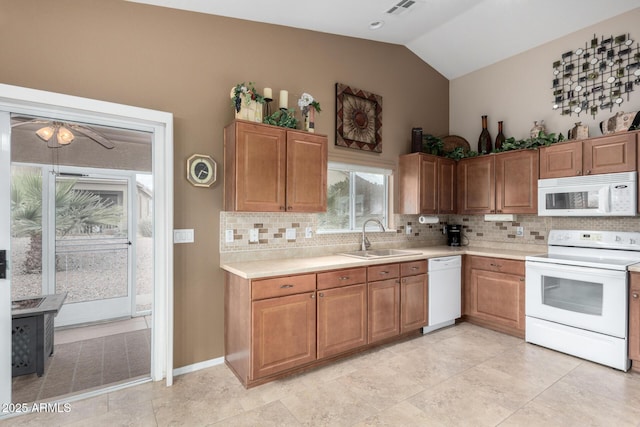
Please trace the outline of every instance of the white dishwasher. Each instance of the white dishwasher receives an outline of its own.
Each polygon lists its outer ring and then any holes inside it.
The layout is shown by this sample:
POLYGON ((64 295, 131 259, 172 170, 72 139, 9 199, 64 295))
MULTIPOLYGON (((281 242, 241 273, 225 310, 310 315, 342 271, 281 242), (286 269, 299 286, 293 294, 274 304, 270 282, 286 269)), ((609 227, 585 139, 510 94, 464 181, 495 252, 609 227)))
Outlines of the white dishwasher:
POLYGON ((423 334, 428 333, 440 328, 454 324, 456 319, 461 317, 461 255, 445 257, 433 258, 428 260, 428 326, 423 328, 423 334))

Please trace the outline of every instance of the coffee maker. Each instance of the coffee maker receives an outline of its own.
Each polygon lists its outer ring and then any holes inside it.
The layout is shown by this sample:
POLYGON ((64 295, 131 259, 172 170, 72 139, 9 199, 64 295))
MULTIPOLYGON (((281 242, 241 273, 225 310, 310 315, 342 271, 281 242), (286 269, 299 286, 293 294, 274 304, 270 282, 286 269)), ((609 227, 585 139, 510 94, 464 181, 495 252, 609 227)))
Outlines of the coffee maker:
POLYGON ((461 246, 461 241, 462 237, 461 230, 461 225, 457 224, 450 224, 446 226, 447 242, 448 246, 461 246))

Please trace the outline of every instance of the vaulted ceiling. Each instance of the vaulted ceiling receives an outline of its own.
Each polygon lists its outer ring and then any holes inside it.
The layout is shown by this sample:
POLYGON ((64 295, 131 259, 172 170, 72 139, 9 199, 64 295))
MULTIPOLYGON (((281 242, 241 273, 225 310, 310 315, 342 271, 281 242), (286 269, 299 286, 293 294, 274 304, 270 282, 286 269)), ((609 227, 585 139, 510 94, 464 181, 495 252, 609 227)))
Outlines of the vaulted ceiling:
POLYGON ((390 43, 404 45, 448 79, 456 78, 586 27, 636 8, 640 7, 640 0, 340 0, 320 0, 315 2, 299 0, 128 0, 135 2, 305 29, 390 43))

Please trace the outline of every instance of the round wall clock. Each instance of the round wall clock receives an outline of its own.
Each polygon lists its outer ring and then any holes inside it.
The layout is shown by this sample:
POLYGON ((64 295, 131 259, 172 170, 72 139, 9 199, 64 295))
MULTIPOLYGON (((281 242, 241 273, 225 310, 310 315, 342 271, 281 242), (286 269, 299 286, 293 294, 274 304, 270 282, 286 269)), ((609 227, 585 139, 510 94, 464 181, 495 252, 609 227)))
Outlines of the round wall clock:
POLYGON ((217 165, 215 161, 211 156, 200 154, 194 154, 187 159, 187 180, 193 185, 199 187, 209 187, 216 182, 217 176, 217 165))

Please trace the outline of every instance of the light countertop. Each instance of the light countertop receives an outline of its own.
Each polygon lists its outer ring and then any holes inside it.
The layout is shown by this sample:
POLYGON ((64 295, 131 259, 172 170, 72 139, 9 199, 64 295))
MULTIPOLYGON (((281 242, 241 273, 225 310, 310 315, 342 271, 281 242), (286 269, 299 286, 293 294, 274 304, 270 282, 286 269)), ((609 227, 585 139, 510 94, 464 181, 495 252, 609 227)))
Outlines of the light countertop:
POLYGON ((245 279, 253 279, 340 269, 419 260, 431 258, 465 254, 470 255, 494 257, 524 261, 526 256, 539 254, 545 251, 520 251, 516 250, 478 247, 464 247, 432 246, 428 247, 403 249, 417 253, 406 256, 400 256, 372 259, 361 259, 345 255, 334 255, 300 258, 290 258, 227 263, 220 265, 222 269, 245 279))

